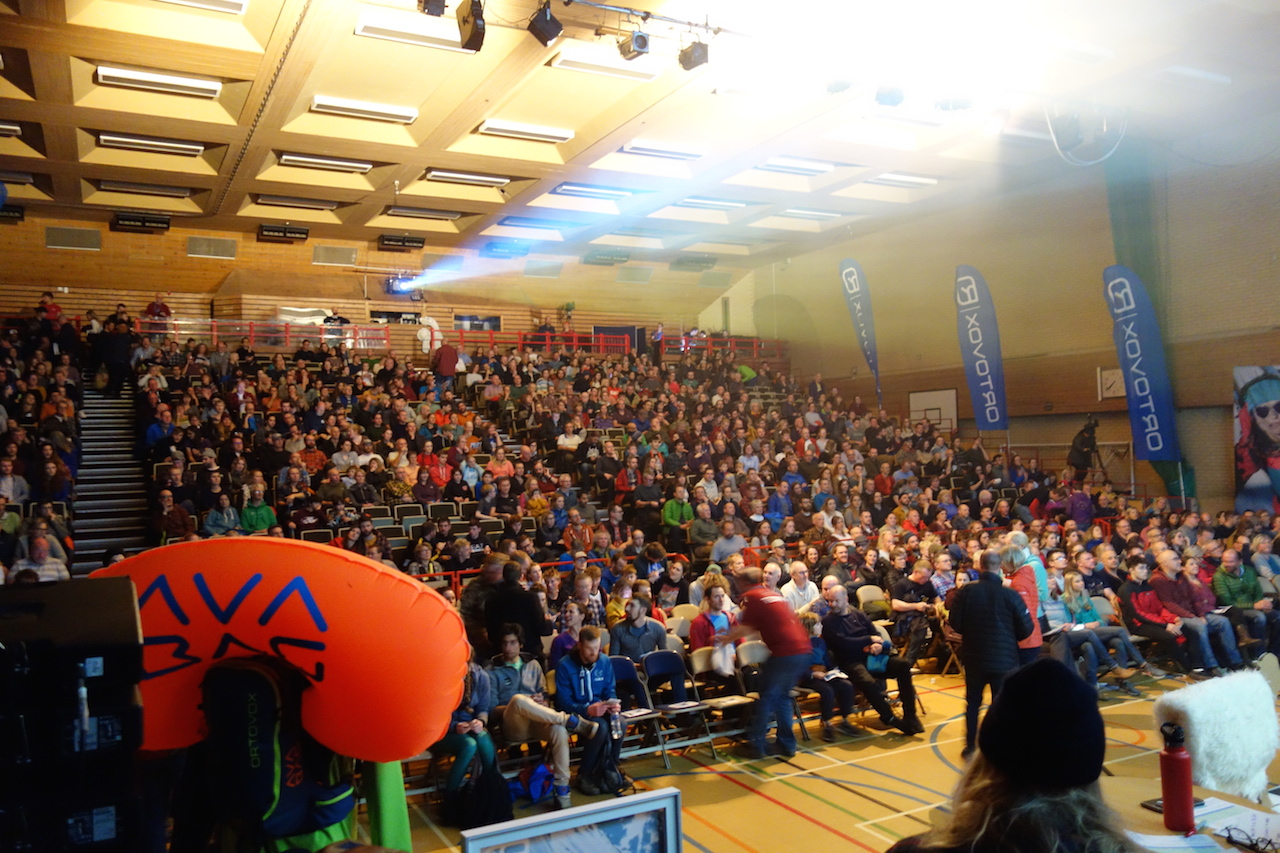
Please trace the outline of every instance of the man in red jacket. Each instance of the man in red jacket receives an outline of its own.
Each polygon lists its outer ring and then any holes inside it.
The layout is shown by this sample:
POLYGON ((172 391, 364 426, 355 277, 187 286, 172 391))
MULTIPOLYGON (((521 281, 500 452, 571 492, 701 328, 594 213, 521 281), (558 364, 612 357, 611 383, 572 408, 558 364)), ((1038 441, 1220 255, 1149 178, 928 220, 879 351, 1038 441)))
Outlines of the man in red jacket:
POLYGON ((1148 581, 1150 567, 1139 559, 1129 566, 1129 579, 1119 590, 1124 619, 1132 633, 1153 640, 1164 655, 1177 663, 1185 673, 1192 674, 1193 668, 1187 651, 1182 619, 1165 607, 1154 589, 1148 581))
POLYGON ((1217 636, 1217 645, 1232 670, 1243 668, 1244 664, 1236 644, 1235 633, 1229 621, 1223 616, 1213 613, 1209 607, 1199 601, 1190 581, 1182 575, 1182 568, 1177 555, 1172 549, 1166 549, 1157 556, 1158 572, 1152 577, 1151 584, 1164 607, 1182 620, 1182 628, 1198 650, 1203 666, 1216 676, 1223 674, 1210 637, 1217 636))
POLYGON ((741 598, 741 611, 738 625, 715 639, 717 645, 732 642, 753 632, 758 633, 770 652, 759 673, 760 696, 748 730, 748 744, 743 752, 749 757, 758 758, 765 756, 765 737, 769 723, 776 720, 776 741, 774 753, 787 758, 795 756, 796 744, 790 692, 807 669, 811 648, 807 633, 782 595, 764 585, 762 569, 746 568, 739 571, 738 580, 747 588, 741 598))

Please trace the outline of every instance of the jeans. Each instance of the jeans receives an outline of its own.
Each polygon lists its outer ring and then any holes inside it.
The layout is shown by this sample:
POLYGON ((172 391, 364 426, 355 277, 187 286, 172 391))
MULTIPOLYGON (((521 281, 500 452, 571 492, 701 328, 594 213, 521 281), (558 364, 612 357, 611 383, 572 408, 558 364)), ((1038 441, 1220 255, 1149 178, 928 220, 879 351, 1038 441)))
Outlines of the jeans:
POLYGON ((852 713, 856 692, 852 682, 845 678, 834 678, 829 681, 824 680, 821 676, 809 676, 801 683, 804 687, 817 693, 819 697, 822 721, 827 722, 837 715, 842 719, 847 718, 852 713))
POLYGON ((1090 629, 1078 629, 1063 632, 1072 651, 1080 654, 1085 663, 1085 680, 1092 686, 1097 686, 1097 670, 1100 664, 1105 663, 1109 671, 1115 664, 1107 649, 1095 631, 1090 629))
POLYGON ((1160 652, 1178 665, 1184 672, 1188 673, 1193 669, 1192 664, 1184 645, 1179 643, 1177 635, 1153 623, 1142 623, 1134 626, 1134 634, 1153 640, 1160 652))
POLYGON ((966 749, 973 748, 976 744, 979 725, 978 716, 986 686, 990 685, 993 703, 1008 673, 997 673, 981 670, 976 667, 966 666, 965 671, 966 705, 966 749))
POLYGON ((1234 623, 1238 622, 1244 625, 1248 631, 1250 638, 1263 643, 1267 651, 1280 655, 1280 612, 1273 610, 1263 611, 1250 608, 1239 608, 1233 607, 1227 615, 1229 620, 1234 623))
POLYGON ((807 668, 810 655, 801 655, 771 656, 762 664, 758 677, 760 695, 747 734, 747 741, 763 751, 765 743, 765 736, 770 723, 776 723, 776 738, 780 747, 794 752, 796 742, 793 728, 794 722, 790 692, 797 684, 807 668))
POLYGON ((1220 615, 1210 613, 1203 617, 1183 619, 1184 632, 1199 654, 1201 665, 1207 668, 1219 667, 1220 663, 1215 655, 1211 639, 1215 636, 1228 664, 1237 666, 1243 663, 1237 647, 1234 630, 1228 620, 1220 615))
POLYGON ((1147 663, 1130 639, 1128 630, 1119 626, 1101 626, 1092 630, 1104 644, 1118 652, 1117 660, 1122 666, 1141 667, 1147 663))
POLYGON ((478 733, 459 734, 451 729, 448 734, 433 747, 432 751, 455 756, 446 784, 446 790, 451 791, 459 790, 464 782, 473 758, 478 754, 483 765, 490 770, 496 767, 496 751, 492 740, 487 732, 482 730, 478 733))

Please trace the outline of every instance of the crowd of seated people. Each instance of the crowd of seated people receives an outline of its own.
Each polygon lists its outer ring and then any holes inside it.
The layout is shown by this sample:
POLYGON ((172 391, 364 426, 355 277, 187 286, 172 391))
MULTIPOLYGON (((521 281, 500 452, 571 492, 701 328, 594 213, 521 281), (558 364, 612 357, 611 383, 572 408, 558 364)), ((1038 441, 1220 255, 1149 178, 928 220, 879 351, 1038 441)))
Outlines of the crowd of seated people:
POLYGON ((45 292, 23 326, 11 328, 0 339, 0 414, 6 425, 0 451, 0 582, 21 583, 69 579, 74 552, 71 509, 81 458, 78 416, 84 392, 82 337, 70 318, 66 317, 51 292, 45 292))

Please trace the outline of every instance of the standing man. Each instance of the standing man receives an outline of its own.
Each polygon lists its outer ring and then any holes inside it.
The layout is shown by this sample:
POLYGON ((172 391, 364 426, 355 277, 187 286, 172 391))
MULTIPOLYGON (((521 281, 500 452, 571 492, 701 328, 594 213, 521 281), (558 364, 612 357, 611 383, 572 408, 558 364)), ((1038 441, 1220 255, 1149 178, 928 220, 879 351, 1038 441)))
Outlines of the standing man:
POLYGON ((765 741, 768 725, 776 721, 775 754, 788 758, 795 756, 796 742, 793 727, 794 723, 790 693, 807 669, 811 651, 808 634, 782 595, 764 586, 763 573, 759 568, 742 569, 737 578, 749 587, 742 595, 739 623, 727 633, 716 637, 716 646, 735 641, 753 632, 758 633, 771 653, 759 671, 759 698, 747 734, 748 741, 743 754, 750 758, 762 758, 766 754, 765 741))
POLYGON ((965 585, 955 595, 950 612, 950 624, 963 638, 961 653, 965 666, 966 706, 966 744, 961 756, 967 761, 975 752, 978 729, 978 714, 985 686, 990 685, 993 703, 1001 688, 1005 676, 1019 667, 1018 643, 1032 634, 1031 616, 1018 592, 1004 586, 999 552, 987 550, 979 557, 980 575, 978 582, 965 585))

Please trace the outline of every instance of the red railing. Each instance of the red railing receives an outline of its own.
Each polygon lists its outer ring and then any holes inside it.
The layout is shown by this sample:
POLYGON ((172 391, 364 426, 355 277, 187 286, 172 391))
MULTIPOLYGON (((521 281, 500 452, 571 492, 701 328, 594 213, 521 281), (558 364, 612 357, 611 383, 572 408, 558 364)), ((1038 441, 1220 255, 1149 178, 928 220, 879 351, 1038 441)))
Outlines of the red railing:
POLYGON ((735 357, 755 359, 783 359, 788 357, 788 345, 786 341, 771 339, 707 336, 672 335, 664 338, 661 344, 663 354, 681 355, 685 352, 699 350, 720 351, 729 350, 735 357))
POLYGON ((165 321, 155 320, 134 320, 134 332, 155 337, 174 336, 181 344, 189 337, 212 346, 224 341, 233 349, 246 337, 254 350, 260 347, 295 349, 306 339, 313 343, 344 344, 351 350, 391 350, 390 326, 385 324, 358 325, 354 324, 303 324, 269 321, 171 319, 165 321))
POLYGON ((593 354, 625 354, 631 351, 632 345, 631 338, 626 335, 599 335, 571 332, 508 332, 492 331, 442 330, 443 337, 460 349, 469 350, 479 347, 490 347, 516 350, 523 353, 527 350, 545 351, 563 348, 573 351, 582 351, 593 354))

